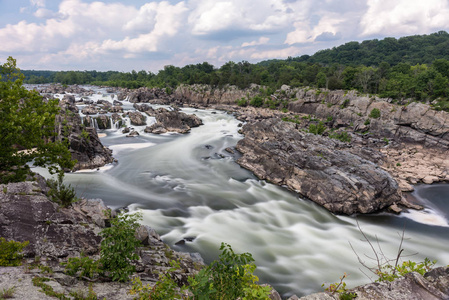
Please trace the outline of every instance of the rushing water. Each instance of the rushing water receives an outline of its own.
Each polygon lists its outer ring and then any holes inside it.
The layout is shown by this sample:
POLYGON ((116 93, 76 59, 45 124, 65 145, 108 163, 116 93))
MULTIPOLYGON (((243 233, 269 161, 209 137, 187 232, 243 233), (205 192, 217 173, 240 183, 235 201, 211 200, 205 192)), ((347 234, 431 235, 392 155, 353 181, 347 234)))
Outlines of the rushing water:
POLYGON ((118 130, 105 130, 102 142, 113 150, 114 156, 119 162, 96 171, 74 173, 66 175, 66 181, 75 187, 79 196, 90 198, 102 198, 106 204, 115 208, 127 206, 131 211, 142 210, 144 217, 143 222, 157 230, 164 241, 178 251, 199 252, 207 262, 217 258, 221 242, 227 242, 237 253, 250 252, 256 260, 257 274, 262 282, 270 283, 285 296, 295 293, 299 296, 321 291, 321 284, 336 282, 344 272, 350 274, 346 281, 349 287, 370 282, 360 270, 361 266, 349 243, 368 264, 376 264, 363 256, 373 254, 368 243, 363 241, 357 222, 372 241, 377 240, 384 253, 391 258, 396 256, 404 226, 406 239, 403 244, 406 254, 416 254, 406 259, 421 261, 426 257, 438 260, 438 265, 449 264, 448 241, 449 185, 419 186, 414 196, 426 202, 427 209, 423 212, 413 212, 397 216, 382 214, 355 217, 337 216, 285 189, 260 180, 235 162, 237 155, 226 152, 225 148, 234 146, 242 137, 238 132, 238 121, 232 116, 220 111, 193 110, 187 107, 184 112, 197 114, 205 124, 185 135, 173 134, 156 135, 143 133, 143 127, 134 127, 142 134, 135 138, 127 138, 118 130), (194 240, 178 247, 176 242, 188 236, 194 240))

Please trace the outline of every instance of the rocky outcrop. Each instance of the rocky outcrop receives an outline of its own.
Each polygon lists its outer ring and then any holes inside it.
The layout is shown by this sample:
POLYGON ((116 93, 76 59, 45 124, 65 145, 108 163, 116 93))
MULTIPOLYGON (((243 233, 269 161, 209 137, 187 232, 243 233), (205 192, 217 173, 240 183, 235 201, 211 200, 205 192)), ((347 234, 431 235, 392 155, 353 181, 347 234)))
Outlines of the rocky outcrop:
POLYGON ((146 122, 146 118, 144 115, 137 111, 131 111, 127 113, 127 114, 130 119, 131 124, 137 126, 142 126, 147 124, 146 122))
POLYGON ((169 95, 167 94, 165 89, 140 87, 142 88, 130 90, 132 89, 121 89, 118 95, 118 100, 127 100, 132 103, 147 103, 153 100, 158 99, 168 99, 169 95))
MULTIPOLYGON (((372 283, 348 290, 348 292, 357 294, 356 300, 376 300, 380 299, 391 300, 401 300, 405 299, 410 300, 445 300, 449 299, 449 267, 440 267, 432 270, 423 276, 415 272, 409 273, 402 277, 392 282, 372 283)), ((338 293, 332 295, 328 293, 319 293, 299 298, 305 300, 310 300, 341 299, 338 293)))
POLYGON ((334 213, 340 214, 369 213, 375 212, 388 207, 393 204, 400 202, 402 198, 396 182, 388 173, 372 162, 352 153, 348 144, 321 136, 303 132, 298 130, 295 124, 284 122, 279 119, 271 118, 243 125, 243 131, 245 138, 239 141, 236 148, 244 154, 237 162, 242 166, 254 172, 257 177, 265 179, 278 185, 285 185, 290 189, 303 195, 334 213))
POLYGON ((102 145, 95 128, 91 127, 84 127, 78 114, 78 110, 76 106, 64 100, 60 100, 60 105, 63 110, 61 114, 56 117, 56 131, 59 139, 67 138, 69 143, 69 149, 72 155, 72 159, 78 160, 73 170, 97 168, 113 162, 112 151, 102 145))
POLYGON ((149 116, 156 118, 156 123, 146 127, 144 132, 159 134, 168 132, 172 132, 185 133, 189 132, 191 128, 199 126, 203 124, 201 119, 194 114, 187 114, 180 111, 178 109, 168 110, 164 108, 153 109, 149 105, 144 104, 140 105, 135 105, 136 109, 143 111, 149 116))
POLYGON ((193 85, 181 85, 173 92, 172 98, 176 101, 189 104, 194 103, 204 106, 220 104, 231 105, 235 105, 236 101, 243 98, 247 99, 248 97, 252 97, 259 94, 260 86, 256 85, 252 85, 250 89, 242 90, 235 86, 226 86, 222 88, 214 88, 208 85, 202 85, 197 84, 193 85))
MULTIPOLYGON (((104 211, 109 210, 101 200, 82 200, 67 208, 61 208, 47 198, 46 194, 48 189, 43 178, 37 175, 35 180, 26 182, 5 184, 0 184, 0 236, 8 240, 15 240, 20 242, 29 241, 29 245, 24 249, 25 261, 26 266, 14 267, 0 267, 0 290, 14 287, 14 297, 18 299, 54 299, 45 295, 40 288, 33 285, 32 281, 33 277, 45 277, 50 279, 46 283, 52 287, 56 292, 67 295, 74 291, 87 295, 88 285, 86 281, 75 277, 66 275, 60 262, 67 262, 68 257, 78 257, 83 253, 93 259, 98 259, 101 238, 98 234, 109 222, 104 211), (45 271, 51 268, 51 274, 45 271), (37 264, 47 268, 38 267, 37 264)), ((164 244, 157 233, 148 226, 140 226, 136 233, 136 237, 142 242, 142 246, 136 250, 141 258, 135 262, 136 272, 135 276, 140 277, 143 283, 153 285, 158 281, 160 273, 168 269, 172 260, 179 262, 181 268, 172 274, 176 281, 180 283, 187 283, 187 278, 196 273, 204 263, 198 254, 179 253, 174 251, 164 244)), ((106 282, 102 280, 89 280, 91 288, 96 294, 99 299, 135 299, 128 293, 133 283, 122 283, 106 282)))

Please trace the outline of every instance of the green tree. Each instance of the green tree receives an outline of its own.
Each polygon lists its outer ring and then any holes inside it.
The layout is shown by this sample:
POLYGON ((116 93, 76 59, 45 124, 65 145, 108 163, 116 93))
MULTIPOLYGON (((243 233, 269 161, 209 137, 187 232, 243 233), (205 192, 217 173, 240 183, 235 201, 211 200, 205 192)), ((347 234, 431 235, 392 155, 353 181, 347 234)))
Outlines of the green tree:
POLYGON ((110 272, 113 281, 128 281, 130 275, 135 271, 135 267, 132 265, 132 261, 139 259, 139 257, 136 252, 136 248, 140 245, 140 241, 135 237, 135 233, 139 225, 138 221, 142 218, 141 214, 137 213, 132 215, 120 214, 116 217, 111 219, 111 227, 103 229, 100 234, 103 238, 101 244, 100 261, 102 268, 102 270, 110 272))
POLYGON ((16 60, 9 56, 6 63, 1 65, 0 78, 0 183, 23 181, 29 172, 29 167, 27 163, 33 162, 36 166, 48 166, 50 173, 61 172, 65 168, 73 168, 73 163, 66 141, 55 141, 55 117, 60 111, 57 99, 45 100, 35 91, 28 91, 23 85, 24 76, 16 66, 16 60))

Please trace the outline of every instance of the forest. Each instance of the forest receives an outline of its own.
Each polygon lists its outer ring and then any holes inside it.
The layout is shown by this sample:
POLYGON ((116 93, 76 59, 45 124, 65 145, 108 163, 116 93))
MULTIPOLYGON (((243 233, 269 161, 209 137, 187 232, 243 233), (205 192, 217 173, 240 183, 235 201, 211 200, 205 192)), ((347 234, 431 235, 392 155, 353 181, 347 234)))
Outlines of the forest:
POLYGON ((27 70, 22 71, 26 77, 26 83, 35 84, 40 83, 85 84, 115 86, 128 88, 155 87, 174 89, 181 84, 208 84, 214 87, 222 87, 228 84, 244 88, 248 87, 253 83, 264 86, 273 91, 285 84, 294 87, 307 87, 334 89, 356 90, 366 94, 374 94, 395 100, 408 99, 432 103, 436 109, 449 110, 449 34, 443 30, 432 34, 402 37, 398 39, 389 37, 381 40, 374 39, 361 42, 350 42, 334 48, 319 51, 312 56, 289 57, 284 60, 269 60, 253 64, 246 61, 238 62, 230 61, 218 68, 206 62, 178 67, 167 65, 156 74, 144 70, 128 72, 109 71, 105 72, 95 71, 49 71, 27 70))

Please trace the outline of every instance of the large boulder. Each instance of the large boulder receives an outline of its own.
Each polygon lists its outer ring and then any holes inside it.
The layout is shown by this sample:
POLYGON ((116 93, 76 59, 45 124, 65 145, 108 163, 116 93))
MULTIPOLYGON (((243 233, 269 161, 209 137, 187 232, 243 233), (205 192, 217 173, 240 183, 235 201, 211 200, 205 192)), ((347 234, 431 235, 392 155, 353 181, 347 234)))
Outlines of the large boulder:
POLYGON ((356 213, 371 213, 381 210, 401 201, 402 197, 396 181, 385 171, 371 161, 352 153, 350 145, 336 140, 298 130, 295 124, 272 118, 246 124, 243 128, 244 138, 238 142, 237 149, 244 154, 237 162, 242 166, 254 172, 257 177, 270 181, 278 185, 283 185, 321 205, 333 213, 350 215, 356 213))
POLYGON ((146 127, 145 132, 152 133, 158 133, 156 134, 164 133, 168 131, 172 132, 185 133, 189 132, 191 128, 199 126, 203 124, 201 119, 194 114, 188 114, 181 112, 177 110, 169 110, 161 108, 154 110, 150 108, 145 111, 149 116, 155 117, 157 122, 151 125, 146 127))

